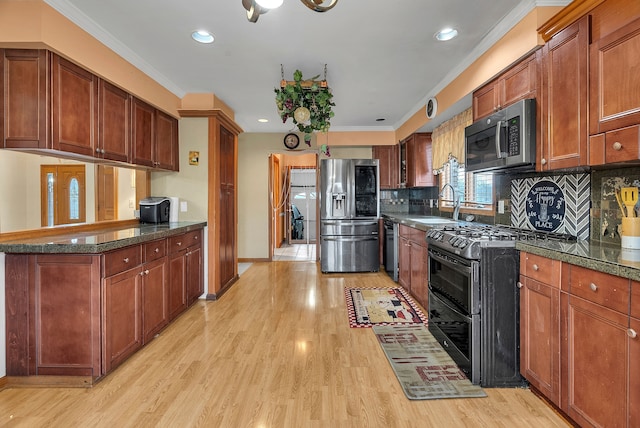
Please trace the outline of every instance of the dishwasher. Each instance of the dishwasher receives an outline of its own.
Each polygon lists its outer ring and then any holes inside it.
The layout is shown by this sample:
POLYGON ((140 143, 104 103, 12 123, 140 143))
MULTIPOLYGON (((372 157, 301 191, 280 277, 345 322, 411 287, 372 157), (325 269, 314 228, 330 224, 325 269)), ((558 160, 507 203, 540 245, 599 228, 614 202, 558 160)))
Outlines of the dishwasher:
POLYGON ((398 259, 399 231, 399 224, 385 218, 384 223, 384 242, 383 261, 385 270, 394 281, 398 281, 399 266, 398 259))

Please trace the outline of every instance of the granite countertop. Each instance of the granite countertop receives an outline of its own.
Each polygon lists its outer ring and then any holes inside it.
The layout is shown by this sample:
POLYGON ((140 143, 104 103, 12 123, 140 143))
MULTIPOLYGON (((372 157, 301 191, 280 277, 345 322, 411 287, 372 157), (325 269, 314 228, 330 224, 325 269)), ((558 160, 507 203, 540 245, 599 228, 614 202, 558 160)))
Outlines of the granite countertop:
POLYGON ((400 224, 404 224, 411 227, 421 230, 426 231, 434 227, 440 227, 448 225, 463 224, 468 224, 464 221, 456 221, 450 218, 412 214, 394 214, 386 213, 381 215, 384 219, 389 219, 400 224))
POLYGON ((73 254, 86 254, 101 253, 124 247, 167 237, 203 228, 208 223, 204 222, 182 222, 158 224, 143 224, 102 230, 59 235, 39 238, 35 238, 12 241, 0 242, 0 252, 9 253, 41 253, 54 254, 58 253, 73 254))

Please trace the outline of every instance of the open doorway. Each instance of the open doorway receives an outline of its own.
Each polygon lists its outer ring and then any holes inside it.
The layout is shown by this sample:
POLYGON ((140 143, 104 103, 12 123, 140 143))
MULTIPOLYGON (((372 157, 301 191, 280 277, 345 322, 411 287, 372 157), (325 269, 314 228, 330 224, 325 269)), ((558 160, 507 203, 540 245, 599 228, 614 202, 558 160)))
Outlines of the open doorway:
POLYGON ((317 163, 317 155, 308 153, 295 155, 283 154, 271 154, 271 196, 272 216, 271 220, 272 228, 272 261, 316 261, 316 238, 318 231, 318 226, 316 221, 318 212, 316 187, 317 183, 316 167, 317 163))

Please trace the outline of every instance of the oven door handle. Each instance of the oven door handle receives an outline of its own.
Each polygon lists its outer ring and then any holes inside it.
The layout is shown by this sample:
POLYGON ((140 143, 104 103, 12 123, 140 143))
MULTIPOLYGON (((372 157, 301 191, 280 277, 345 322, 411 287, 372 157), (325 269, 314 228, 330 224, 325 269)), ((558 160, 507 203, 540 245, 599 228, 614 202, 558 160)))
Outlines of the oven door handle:
POLYGON ((429 287, 429 291, 438 299, 440 303, 447 307, 451 311, 471 321, 471 318, 469 314, 461 312, 460 308, 455 307, 450 304, 448 298, 437 290, 430 286, 429 287))
POLYGON ((452 262, 444 258, 439 256, 435 253, 431 252, 428 253, 429 257, 440 262, 441 263, 453 268, 455 268, 459 270, 461 270, 466 274, 470 276, 472 274, 472 270, 471 266, 463 264, 455 263, 452 262))

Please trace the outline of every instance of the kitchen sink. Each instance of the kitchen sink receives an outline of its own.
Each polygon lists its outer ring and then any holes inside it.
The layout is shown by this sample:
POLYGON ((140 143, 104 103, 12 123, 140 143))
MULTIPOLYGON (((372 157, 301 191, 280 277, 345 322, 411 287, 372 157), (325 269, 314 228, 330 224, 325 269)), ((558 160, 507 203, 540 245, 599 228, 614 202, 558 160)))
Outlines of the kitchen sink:
POLYGON ((428 224, 455 224, 458 222, 457 221, 450 219, 438 217, 418 217, 416 218, 408 218, 409 221, 412 221, 417 223, 428 224))

